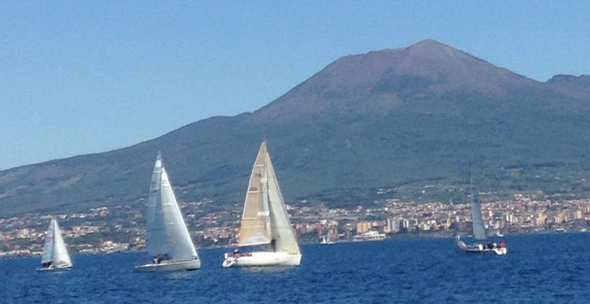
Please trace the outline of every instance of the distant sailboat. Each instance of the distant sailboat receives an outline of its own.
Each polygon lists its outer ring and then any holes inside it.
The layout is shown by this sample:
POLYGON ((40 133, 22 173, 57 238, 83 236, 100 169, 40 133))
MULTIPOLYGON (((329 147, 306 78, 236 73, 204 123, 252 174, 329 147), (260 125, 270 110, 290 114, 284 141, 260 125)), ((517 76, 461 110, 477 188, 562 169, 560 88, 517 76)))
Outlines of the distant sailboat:
POLYGON ((63 239, 62 234, 56 219, 52 218, 48 229, 46 238, 43 249, 43 253, 41 262, 42 264, 38 271, 45 271, 68 270, 72 268, 72 263, 63 239))
POLYGON ((242 253, 237 249, 232 253, 226 253, 222 267, 243 266, 265 266, 284 265, 295 266, 300 264, 301 254, 294 231, 290 224, 286 207, 267 148, 265 141, 261 145, 251 173, 243 210, 239 235, 238 247, 257 246, 269 246, 268 250, 242 253))
POLYGON ((326 245, 333 244, 334 244, 334 241, 331 239, 329 234, 327 235, 325 235, 321 236, 320 240, 320 244, 326 245))
POLYGON ((201 268, 201 263, 183 218, 166 171, 162 163, 160 154, 158 154, 153 171, 148 202, 147 227, 147 249, 148 253, 153 259, 152 263, 134 267, 139 271, 165 271, 188 270, 195 270, 201 268))
POLYGON ((480 198, 479 197, 479 192, 475 188, 470 177, 471 207, 473 237, 477 242, 473 244, 467 244, 461 240, 458 234, 456 238, 456 244, 459 249, 465 252, 472 253, 494 253, 498 255, 506 255, 508 250, 506 243, 502 240, 499 244, 493 243, 486 243, 487 238, 485 229, 482 218, 480 198))

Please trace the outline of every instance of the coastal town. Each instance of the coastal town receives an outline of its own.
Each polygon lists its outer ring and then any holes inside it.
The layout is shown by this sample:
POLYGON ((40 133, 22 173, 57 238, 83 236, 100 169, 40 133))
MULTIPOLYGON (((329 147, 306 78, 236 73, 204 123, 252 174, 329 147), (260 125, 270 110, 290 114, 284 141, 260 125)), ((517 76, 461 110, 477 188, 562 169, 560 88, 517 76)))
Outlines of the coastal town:
MULTIPOLYGON (((359 206, 349 209, 329 208, 322 204, 307 205, 301 202, 289 206, 291 221, 301 243, 327 243, 353 241, 376 241, 391 238, 414 237, 450 237, 456 234, 471 234, 471 218, 470 204, 466 202, 452 204, 440 202, 420 203, 395 199, 386 199, 374 202, 370 208, 359 206)), ((82 254, 104 254, 129 251, 142 251, 145 247, 144 200, 136 203, 94 208, 82 212, 53 214, 59 221, 70 250, 82 254)), ((590 199, 555 201, 535 198, 527 195, 517 194, 511 199, 482 202, 483 219, 489 235, 553 232, 585 232, 590 221, 590 199)), ((236 203, 230 208, 221 208, 212 200, 203 200, 196 202, 182 202, 181 207, 188 227, 196 244, 199 248, 229 246, 236 243, 242 204, 236 203)), ((40 255, 50 215, 38 212, 15 217, 0 218, 0 257, 40 255)))

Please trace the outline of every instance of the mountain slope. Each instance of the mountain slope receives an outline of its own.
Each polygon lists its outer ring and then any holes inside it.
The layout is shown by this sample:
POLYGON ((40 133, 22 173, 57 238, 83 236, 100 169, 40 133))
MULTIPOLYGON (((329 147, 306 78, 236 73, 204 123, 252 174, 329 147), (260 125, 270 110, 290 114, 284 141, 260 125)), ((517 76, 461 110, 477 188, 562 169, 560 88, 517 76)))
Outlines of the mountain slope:
POLYGON ((562 75, 557 75, 548 80, 547 83, 549 86, 565 95, 575 97, 589 99, 590 97, 590 75, 582 75, 578 76, 568 75, 560 74, 562 75))
MULTIPOLYGON (((542 83, 521 76, 433 40, 426 40, 405 48, 384 50, 340 58, 276 100, 256 111, 231 117, 214 117, 191 124, 155 139, 115 151, 81 156, 0 171, 0 205, 2 215, 59 208, 77 209, 92 206, 133 201, 146 196, 152 163, 160 149, 181 200, 195 200, 206 196, 223 204, 242 199, 248 175, 260 141, 266 138, 286 198, 291 201, 301 199, 326 201, 334 205, 367 203, 373 199, 377 188, 394 188, 393 196, 421 199, 445 198, 449 187, 464 184, 466 163, 470 160, 478 163, 489 189, 495 191, 538 190, 555 193, 569 191, 552 178, 559 176, 576 180, 588 172, 590 133, 589 100, 580 88, 568 88, 568 94, 551 82, 542 83), (421 186, 439 184, 439 191, 430 196, 421 191, 421 186)), ((589 191, 590 187, 583 183, 571 183, 575 191, 589 191)))

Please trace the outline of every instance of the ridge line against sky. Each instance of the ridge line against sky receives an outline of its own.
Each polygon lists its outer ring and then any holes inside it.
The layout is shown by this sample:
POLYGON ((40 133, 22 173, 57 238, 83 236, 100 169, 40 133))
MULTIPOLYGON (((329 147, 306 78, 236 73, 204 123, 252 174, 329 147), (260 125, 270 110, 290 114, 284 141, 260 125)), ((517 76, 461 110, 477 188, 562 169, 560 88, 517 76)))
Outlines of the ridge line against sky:
POLYGON ((70 2, 5 2, 0 11, 0 115, 1 126, 0 170, 47 160, 116 149, 154 138, 184 125, 215 115, 231 115, 252 111, 269 103, 341 56, 389 48, 405 47, 429 37, 532 79, 544 81, 556 74, 590 74, 590 3, 581 1, 500 3, 440 1, 374 2, 369 4, 351 1, 317 3, 310 1, 277 4, 258 0, 243 5, 224 1, 194 3, 176 2, 165 6, 157 2, 108 2, 74 5, 70 2))

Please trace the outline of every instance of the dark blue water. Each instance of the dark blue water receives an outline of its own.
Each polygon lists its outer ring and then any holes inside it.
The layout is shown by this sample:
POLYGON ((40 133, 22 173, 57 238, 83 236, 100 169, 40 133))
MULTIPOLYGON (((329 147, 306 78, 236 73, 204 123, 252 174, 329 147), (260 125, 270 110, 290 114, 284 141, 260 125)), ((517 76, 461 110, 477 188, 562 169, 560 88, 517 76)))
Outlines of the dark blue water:
POLYGON ((469 255, 455 251, 452 239, 422 240, 395 240, 391 241, 304 246, 303 266, 291 268, 226 269, 220 267, 223 250, 200 250, 204 265, 201 271, 163 274, 133 273, 133 265, 140 261, 141 254, 122 254, 103 256, 74 256, 75 267, 71 272, 57 273, 37 273, 38 259, 27 258, 0 260, 0 303, 266 303, 510 303, 590 303, 590 234, 562 234, 507 237, 510 253, 506 257, 469 255))

